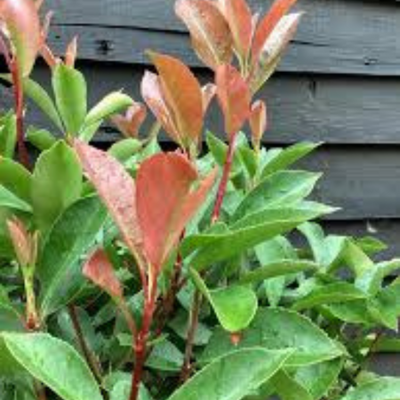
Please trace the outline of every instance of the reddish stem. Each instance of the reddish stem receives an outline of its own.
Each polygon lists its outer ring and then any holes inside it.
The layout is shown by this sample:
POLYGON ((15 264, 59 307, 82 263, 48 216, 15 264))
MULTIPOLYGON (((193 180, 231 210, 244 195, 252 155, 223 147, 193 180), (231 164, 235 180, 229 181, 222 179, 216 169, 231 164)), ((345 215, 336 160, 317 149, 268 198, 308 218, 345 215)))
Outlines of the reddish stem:
MULTIPOLYGON (((193 344, 198 324, 198 320, 202 301, 202 297, 200 292, 196 289, 193 302, 188 330, 188 334, 185 352, 184 362, 181 371, 181 381, 184 382, 190 377, 191 369, 191 362, 194 344, 193 344)), ((228 148, 228 150, 223 170, 223 174, 218 188, 216 200, 213 211, 211 221, 212 224, 216 223, 220 217, 220 215, 222 208, 223 202, 226 192, 233 163, 235 148, 235 143, 237 135, 236 133, 231 136, 228 148)))
POLYGON ((232 167, 234 155, 235 145, 236 138, 237 134, 233 134, 231 137, 228 148, 227 156, 225 161, 222 178, 218 189, 217 196, 212 215, 212 219, 211 222, 214 223, 219 219, 222 207, 223 202, 226 192, 230 174, 232 167))
POLYGON ((142 326, 134 342, 135 358, 135 367, 132 376, 132 385, 129 400, 137 400, 138 398, 142 377, 147 356, 147 344, 154 313, 156 296, 157 287, 156 283, 157 279, 155 278, 152 286, 145 302, 143 319, 142 320, 142 326))
POLYGON ((25 144, 24 137, 24 96, 22 84, 22 78, 20 74, 17 62, 13 60, 10 66, 10 70, 12 77, 14 92, 15 109, 16 119, 17 138, 19 159, 22 164, 28 169, 30 168, 29 155, 25 144))

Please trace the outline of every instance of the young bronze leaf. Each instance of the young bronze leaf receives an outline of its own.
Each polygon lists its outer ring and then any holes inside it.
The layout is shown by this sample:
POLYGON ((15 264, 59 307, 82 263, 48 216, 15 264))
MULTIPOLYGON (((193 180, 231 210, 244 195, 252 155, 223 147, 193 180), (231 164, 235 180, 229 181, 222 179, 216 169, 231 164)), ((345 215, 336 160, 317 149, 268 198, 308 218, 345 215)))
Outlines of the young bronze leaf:
POLYGON ((65 57, 65 64, 69 67, 74 68, 75 66, 75 62, 77 57, 78 47, 78 38, 79 37, 75 36, 68 45, 66 50, 65 57))
POLYGON ((99 249, 94 252, 86 262, 83 268, 83 274, 95 284, 108 293, 113 297, 120 298, 123 296, 123 292, 122 287, 120 282, 115 274, 113 267, 106 254, 103 249, 99 249))
POLYGON ((209 83, 202 87, 203 111, 205 114, 211 102, 215 96, 216 94, 216 86, 213 84, 209 83))
POLYGON ((230 63, 233 54, 232 43, 232 38, 228 23, 215 4, 207 0, 178 0, 175 4, 175 10, 177 15, 186 25, 191 35, 192 45, 198 56, 206 65, 212 69, 216 69, 219 65, 230 63))
POLYGON ((178 143, 180 143, 179 135, 175 126, 170 112, 164 99, 162 92, 160 78, 152 72, 146 71, 141 83, 141 94, 147 105, 160 123, 166 132, 172 139, 178 143))
POLYGON ((141 127, 147 115, 147 110, 144 104, 138 102, 134 102, 132 106, 128 108, 128 109, 125 115, 118 114, 111 117, 111 120, 116 127, 127 137, 136 138, 138 135, 141 127))
POLYGON ((41 30, 39 16, 35 4, 32 0, 2 0, 0 3, 0 19, 1 25, 0 29, 3 31, 3 35, 9 39, 11 43, 12 51, 18 66, 19 72, 22 76, 26 76, 30 74, 41 46, 41 30))
POLYGON ((262 137, 265 132, 267 128, 267 110, 265 102, 261 100, 257 100, 252 106, 249 121, 250 126, 252 135, 252 140, 255 147, 258 148, 260 145, 262 137))
POLYGON ((141 247, 142 241, 136 213, 135 194, 135 185, 133 180, 120 164, 116 160, 106 153, 96 149, 78 140, 75 140, 75 148, 84 170, 89 179, 95 187, 99 195, 107 207, 114 221, 118 227, 123 237, 131 252, 140 260, 141 258, 141 247))
POLYGON ((144 249, 147 258, 155 269, 159 270, 176 244, 185 226, 203 202, 214 180, 214 173, 206 178, 195 191, 190 190, 198 177, 195 167, 182 155, 178 153, 160 153, 144 161, 137 174, 137 207, 140 226, 143 233, 144 249))
POLYGON ((253 30, 252 16, 251 11, 246 1, 247 0, 220 0, 220 4, 231 31, 235 49, 237 53, 243 61, 246 60, 250 50, 252 40, 253 30))
POLYGON ((170 56, 156 53, 151 53, 151 58, 157 68, 161 82, 161 87, 163 96, 171 112, 174 123, 185 148, 192 143, 196 143, 199 141, 202 129, 204 112, 203 111, 203 103, 201 87, 198 81, 188 67, 179 60, 170 56))
POLYGON ((238 71, 233 66, 225 65, 218 68, 216 74, 217 97, 224 115, 225 125, 225 130, 229 137, 230 137, 240 130, 249 116, 251 96, 248 85, 238 71))
POLYGON ((270 10, 265 16, 259 24, 255 32, 253 41, 252 56, 254 61, 257 60, 264 45, 269 36, 282 18, 287 14, 294 5, 297 0, 276 0, 272 6, 270 10))

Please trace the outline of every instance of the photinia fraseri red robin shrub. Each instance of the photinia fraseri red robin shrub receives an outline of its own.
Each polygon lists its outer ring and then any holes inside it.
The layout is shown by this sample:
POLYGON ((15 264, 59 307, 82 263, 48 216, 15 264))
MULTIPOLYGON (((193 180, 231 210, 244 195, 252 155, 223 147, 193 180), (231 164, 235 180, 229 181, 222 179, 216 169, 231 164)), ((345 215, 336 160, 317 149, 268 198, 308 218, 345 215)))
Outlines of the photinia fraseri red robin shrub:
POLYGON ((181 60, 153 51, 148 53, 156 72, 146 72, 141 83, 142 99, 134 99, 121 92, 112 92, 89 110, 85 77, 74 67, 79 43, 74 37, 62 58, 45 43, 51 14, 41 23, 38 14, 40 0, 0 0, 1 49, 10 71, 1 78, 14 84, 15 109, 0 117, 0 398, 6 400, 241 400, 296 400, 392 400, 400 396, 400 378, 378 376, 368 363, 377 351, 398 351, 399 341, 386 333, 398 329, 400 286, 394 272, 400 268, 400 260, 376 261, 376 255, 386 247, 378 239, 327 235, 315 220, 337 210, 312 200, 312 192, 321 174, 295 169, 294 164, 314 150, 319 144, 301 143, 282 149, 264 147, 262 139, 269 126, 266 99, 257 97, 258 90, 267 83, 295 32, 302 13, 292 11, 296 0, 276 0, 266 15, 253 14, 245 0, 177 0, 176 13, 189 30, 195 52, 213 72, 214 80, 203 86, 181 60), (24 95, 32 99, 54 124, 54 132, 32 127, 24 132, 24 95), (100 126, 109 119, 123 137, 105 152, 90 144, 100 126), (38 55, 48 64, 53 93, 48 93, 29 76, 38 55), (211 106, 220 108, 225 130, 217 135, 207 131, 206 112, 211 106), (162 131, 177 145, 175 151, 163 151, 157 140, 162 131), (24 138, 40 151, 36 160, 28 158, 24 138), (149 132, 145 132, 145 120, 154 119, 149 132))

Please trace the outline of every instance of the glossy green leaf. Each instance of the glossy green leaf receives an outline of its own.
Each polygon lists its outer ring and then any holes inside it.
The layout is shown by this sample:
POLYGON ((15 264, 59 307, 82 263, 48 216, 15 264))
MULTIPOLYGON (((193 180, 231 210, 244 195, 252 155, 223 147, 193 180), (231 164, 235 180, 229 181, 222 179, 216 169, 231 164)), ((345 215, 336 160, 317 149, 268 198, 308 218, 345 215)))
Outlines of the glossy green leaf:
POLYGON ((54 68, 52 79, 52 83, 56 101, 57 108, 66 128, 66 134, 76 136, 80 130, 86 117, 87 109, 87 90, 85 78, 83 76, 80 72, 61 63, 54 68))
POLYGON ((45 384, 64 400, 103 400, 97 384, 89 368, 78 353, 68 344, 47 334, 41 333, 4 333, 2 336, 6 346, 14 358, 34 377, 45 384))
POLYGON ((16 119, 15 114, 10 112, 0 119, 0 154, 2 157, 11 158, 11 160, 14 156, 17 140, 16 119))
POLYGON ((268 158, 264 165, 264 167, 261 175, 265 178, 270 175, 278 171, 285 169, 289 167, 313 151, 322 144, 320 143, 315 143, 306 142, 302 143, 299 143, 280 151, 275 151, 273 157, 268 158))
POLYGON ((73 150, 63 141, 59 141, 48 150, 43 152, 40 156, 37 162, 33 173, 31 194, 35 218, 40 228, 45 231, 49 229, 62 212, 80 197, 82 186, 82 170, 79 162, 73 150))
POLYGON ((294 349, 294 353, 290 357, 286 364, 293 366, 299 366, 310 365, 337 358, 342 355, 342 351, 328 336, 325 332, 305 317, 293 311, 277 308, 266 308, 264 309, 259 309, 255 318, 248 329, 244 333, 241 342, 235 347, 230 341, 229 334, 219 329, 216 330, 205 349, 201 357, 201 362, 209 362, 216 358, 240 348, 249 348, 257 346, 271 350, 294 349))
POLYGON ((31 205, 26 202, 18 197, 10 191, 4 187, 5 186, 0 185, 0 206, 3 207, 11 208, 12 209, 30 213, 32 209, 31 205))
POLYGON ((257 213, 252 214, 237 222, 228 229, 220 233, 205 233, 198 235, 193 235, 185 240, 182 247, 183 255, 187 256, 198 248, 197 252, 191 261, 191 266, 198 270, 211 265, 216 262, 229 258, 272 238, 292 230, 299 225, 306 221, 331 212, 331 208, 311 203, 304 204, 291 208, 270 209, 257 213))
POLYGON ((351 391, 345 396, 339 399, 342 400, 396 400, 400 399, 400 378, 394 378, 388 377, 386 378, 380 378, 372 381, 360 386, 355 389, 351 391))
POLYGON ((28 170, 26 169, 20 164, 10 159, 5 158, 0 160, 0 185, 1 185, 18 197, 28 203, 32 202, 31 201, 31 187, 32 177, 28 170))
POLYGON ((95 240, 107 217, 107 213, 105 208, 97 197, 88 197, 77 202, 65 211, 57 221, 50 232, 44 245, 42 254, 37 267, 37 271, 41 284, 41 296, 40 301, 41 312, 44 317, 67 303, 85 284, 85 280, 81 272, 82 257, 90 251, 94 244, 95 240))
POLYGON ((371 260, 368 256, 359 246, 358 247, 354 241, 348 240, 346 244, 346 248, 343 251, 342 257, 349 267, 353 270, 356 277, 360 277, 367 271, 373 268, 375 263, 371 260))
POLYGON ((319 267, 316 263, 306 260, 280 260, 255 269, 249 272, 243 274, 240 278, 240 283, 252 283, 259 282, 264 280, 292 274, 296 274, 301 272, 312 271, 317 271, 319 267))
MULTIPOLYGON (((126 378, 121 380, 114 385, 111 391, 110 400, 129 400, 130 393, 131 389, 131 375, 129 374, 126 378)), ((139 391, 139 395, 138 400, 152 400, 150 394, 146 388, 141 384, 139 391)))
POLYGON ((129 160, 133 156, 137 154, 142 148, 142 144, 139 140, 132 138, 128 138, 119 141, 112 145, 108 151, 111 155, 121 162, 125 162, 129 160))
POLYGON ((146 362, 146 366, 153 369, 161 371, 174 372, 179 372, 183 364, 184 360, 184 355, 174 344, 167 340, 163 340, 152 348, 151 352, 146 362))
POLYGON ((343 359, 339 358, 337 359, 328 361, 308 366, 298 368, 294 374, 294 378, 309 392, 314 400, 320 400, 328 393, 330 389, 337 381, 339 375, 343 367, 343 359))
POLYGON ((365 299, 367 296, 364 292, 349 283, 343 282, 339 282, 337 283, 327 284, 321 287, 317 287, 307 295, 296 302, 293 307, 296 310, 301 310, 315 307, 320 305, 327 304, 351 302, 357 300, 365 299))
POLYGON ((40 108, 61 131, 63 131, 63 125, 53 100, 41 85, 31 79, 27 78, 24 81, 23 86, 25 94, 40 108))
POLYGON ((236 221, 248 214, 268 208, 276 208, 284 206, 288 207, 297 203, 309 195, 317 182, 321 175, 315 173, 300 171, 281 171, 265 179, 251 191, 247 195, 236 210, 232 218, 236 221))
POLYGON ((50 149, 56 142, 57 140, 55 136, 54 136, 48 131, 44 129, 39 129, 29 128, 26 135, 26 139, 33 145, 40 150, 43 151, 50 149))
POLYGON ((209 301, 220 323, 225 330, 233 333, 242 331, 248 327, 255 315, 258 306, 257 297, 253 290, 251 288, 244 286, 233 286, 211 290, 208 289, 200 276, 196 271, 192 270, 191 273, 192 278, 198 288, 209 301))
POLYGON ((282 370, 276 373, 272 378, 272 383, 278 395, 281 400, 313 400, 311 395, 306 388, 305 388, 288 374, 286 371, 282 370))
POLYGON ((216 360, 204 368, 169 397, 168 400, 240 400, 252 390, 256 389, 262 384, 273 376, 282 366, 290 354, 290 351, 270 351, 258 348, 239 350, 216 360))
POLYGON ((120 92, 113 92, 105 97, 95 106, 89 111, 85 119, 85 126, 90 126, 104 119, 109 117, 114 114, 121 112, 133 104, 132 98, 125 94, 120 92))

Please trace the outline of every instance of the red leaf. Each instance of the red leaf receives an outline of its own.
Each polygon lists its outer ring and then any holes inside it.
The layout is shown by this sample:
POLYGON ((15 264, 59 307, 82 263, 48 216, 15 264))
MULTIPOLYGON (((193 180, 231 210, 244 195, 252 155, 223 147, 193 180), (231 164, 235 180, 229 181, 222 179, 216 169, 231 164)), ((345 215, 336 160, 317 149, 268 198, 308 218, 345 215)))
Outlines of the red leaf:
POLYGON ((199 186, 196 190, 192 191, 192 187, 198 178, 195 168, 183 155, 176 153, 160 153, 146 160, 139 169, 137 176, 137 204, 139 221, 143 234, 145 255, 155 270, 159 271, 177 243, 184 228, 204 201, 215 179, 215 173, 210 174, 199 186))
POLYGON ((180 143, 179 134, 176 127, 173 122, 172 117, 163 96, 160 79, 156 74, 146 71, 141 83, 141 94, 146 103, 154 115, 161 124, 166 132, 172 139, 178 143, 180 143))
MULTIPOLYGON (((16 60, 18 64, 20 74, 26 76, 30 74, 41 46, 42 42, 41 30, 39 16, 33 0, 2 0, 0 3, 0 20, 5 26, 7 31, 4 35, 9 38, 15 52, 16 60)), ((4 30, 4 27, 0 29, 4 30)))
POLYGON ((264 101, 258 100, 252 106, 249 121, 250 126, 252 134, 253 142, 256 148, 258 148, 260 144, 263 135, 267 128, 267 110, 266 105, 264 101))
POLYGON ((186 25, 191 35, 192 45, 198 56, 204 63, 212 69, 216 69, 220 65, 230 63, 233 54, 232 43, 232 38, 228 23, 215 4, 206 0, 177 0, 175 4, 175 9, 176 13, 186 25))
POLYGON ((205 113, 216 94, 216 85, 209 83, 202 87, 203 111, 205 113))
POLYGON ((260 23, 257 28, 254 36, 252 52, 253 59, 255 62, 258 58, 266 40, 284 15, 288 13, 292 7, 293 7, 297 0, 276 0, 269 11, 260 23))
POLYGON ((83 274, 95 284, 108 293, 113 297, 122 298, 123 292, 120 282, 115 274, 113 267, 106 254, 103 249, 99 249, 95 252, 94 252, 86 262, 83 268, 83 274))
POLYGON ((99 195, 104 202, 130 250, 136 257, 139 261, 142 260, 142 237, 137 218, 135 197, 136 193, 134 181, 121 165, 113 158, 105 152, 96 149, 78 140, 75 140, 75 148, 84 170, 89 179, 95 187, 99 195))
POLYGON ((37 259, 38 245, 38 234, 36 233, 33 234, 29 233, 22 221, 17 218, 13 218, 7 221, 7 225, 8 229, 14 249, 15 254, 19 263, 21 267, 34 267, 36 263, 37 259))
POLYGON ((138 102, 134 102, 132 106, 128 108, 128 109, 125 115, 115 115, 110 118, 114 124, 126 137, 137 137, 140 129, 145 119, 147 114, 147 110, 144 104, 138 102))
POLYGON ((238 71, 233 66, 225 65, 218 68, 216 74, 217 97, 224 115, 226 133, 231 136, 240 130, 249 116, 251 96, 248 85, 238 71))
POLYGON ((188 148, 190 144, 199 142, 202 130, 204 113, 201 87, 198 81, 188 67, 179 60, 170 56, 155 53, 151 53, 151 58, 157 68, 161 82, 161 89, 176 128, 183 147, 188 148))
POLYGON ((246 60, 250 50, 252 40, 253 32, 252 14, 246 0, 220 0, 221 7, 230 27, 236 51, 243 60, 246 60))

